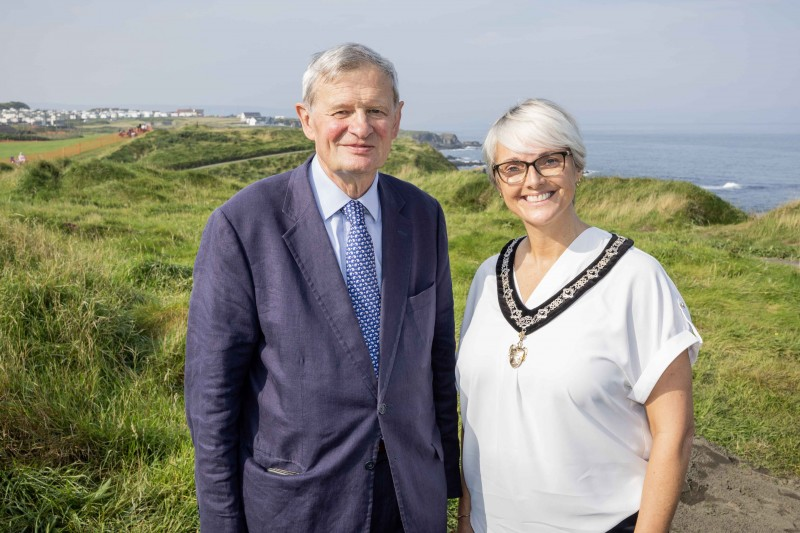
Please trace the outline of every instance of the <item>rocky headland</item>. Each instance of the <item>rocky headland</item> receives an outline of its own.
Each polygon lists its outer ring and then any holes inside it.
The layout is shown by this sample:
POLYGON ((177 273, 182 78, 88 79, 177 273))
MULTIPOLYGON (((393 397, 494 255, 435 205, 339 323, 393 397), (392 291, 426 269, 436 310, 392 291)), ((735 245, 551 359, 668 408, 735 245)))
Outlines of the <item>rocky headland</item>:
POLYGON ((468 147, 480 147, 481 143, 474 141, 460 141, 455 133, 437 133, 425 131, 403 131, 399 134, 403 136, 408 136, 419 142, 428 144, 438 150, 465 148, 468 147))

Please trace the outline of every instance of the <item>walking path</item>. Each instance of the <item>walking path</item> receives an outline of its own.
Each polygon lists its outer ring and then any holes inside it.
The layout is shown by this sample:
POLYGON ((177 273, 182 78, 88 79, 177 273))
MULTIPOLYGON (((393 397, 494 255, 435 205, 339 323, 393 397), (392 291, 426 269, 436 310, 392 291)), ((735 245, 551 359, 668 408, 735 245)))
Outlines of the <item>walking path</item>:
POLYGON ((800 532, 800 478, 778 478, 757 470, 729 455, 722 449, 701 438, 695 438, 686 484, 670 531, 686 533, 800 532))
POLYGON ((198 170, 205 169, 237 163, 253 160, 269 158, 279 156, 303 153, 309 153, 313 151, 313 149, 309 149, 305 150, 298 150, 265 155, 246 158, 227 161, 194 167, 190 170, 198 170))

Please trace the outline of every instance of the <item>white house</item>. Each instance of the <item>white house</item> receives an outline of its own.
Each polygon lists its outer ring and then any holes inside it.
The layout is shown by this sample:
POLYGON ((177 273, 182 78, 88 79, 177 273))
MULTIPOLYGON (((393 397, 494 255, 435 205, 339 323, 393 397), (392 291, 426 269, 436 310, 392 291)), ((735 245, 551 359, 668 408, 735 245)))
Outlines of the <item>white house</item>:
POLYGON ((204 116, 204 109, 199 109, 192 108, 190 109, 178 109, 176 112, 178 117, 200 117, 204 116))
POLYGON ((261 121, 263 117, 260 112, 244 112, 239 114, 239 118, 241 122, 244 122, 250 125, 255 125, 256 122, 261 121), (253 121, 251 124, 251 120, 253 121))

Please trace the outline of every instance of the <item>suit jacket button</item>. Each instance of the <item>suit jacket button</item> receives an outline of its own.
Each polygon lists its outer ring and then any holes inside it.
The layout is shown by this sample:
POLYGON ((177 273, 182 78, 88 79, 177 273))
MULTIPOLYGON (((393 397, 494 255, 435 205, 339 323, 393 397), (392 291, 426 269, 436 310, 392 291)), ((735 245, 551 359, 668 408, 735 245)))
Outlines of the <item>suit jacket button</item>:
POLYGON ((381 403, 378 408, 378 413, 382 415, 386 413, 386 411, 387 407, 385 403, 381 403))
POLYGON ((375 466, 375 463, 372 461, 368 461, 364 466, 366 470, 374 470, 375 466))

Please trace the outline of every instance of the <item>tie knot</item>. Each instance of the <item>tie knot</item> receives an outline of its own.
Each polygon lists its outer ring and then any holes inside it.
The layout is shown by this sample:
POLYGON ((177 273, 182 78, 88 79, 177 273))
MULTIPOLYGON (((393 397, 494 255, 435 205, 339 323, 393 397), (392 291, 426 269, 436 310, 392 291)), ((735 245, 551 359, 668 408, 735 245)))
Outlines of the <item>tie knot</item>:
POLYGON ((352 225, 365 225, 364 205, 355 200, 351 200, 344 206, 343 211, 348 222, 352 225))

